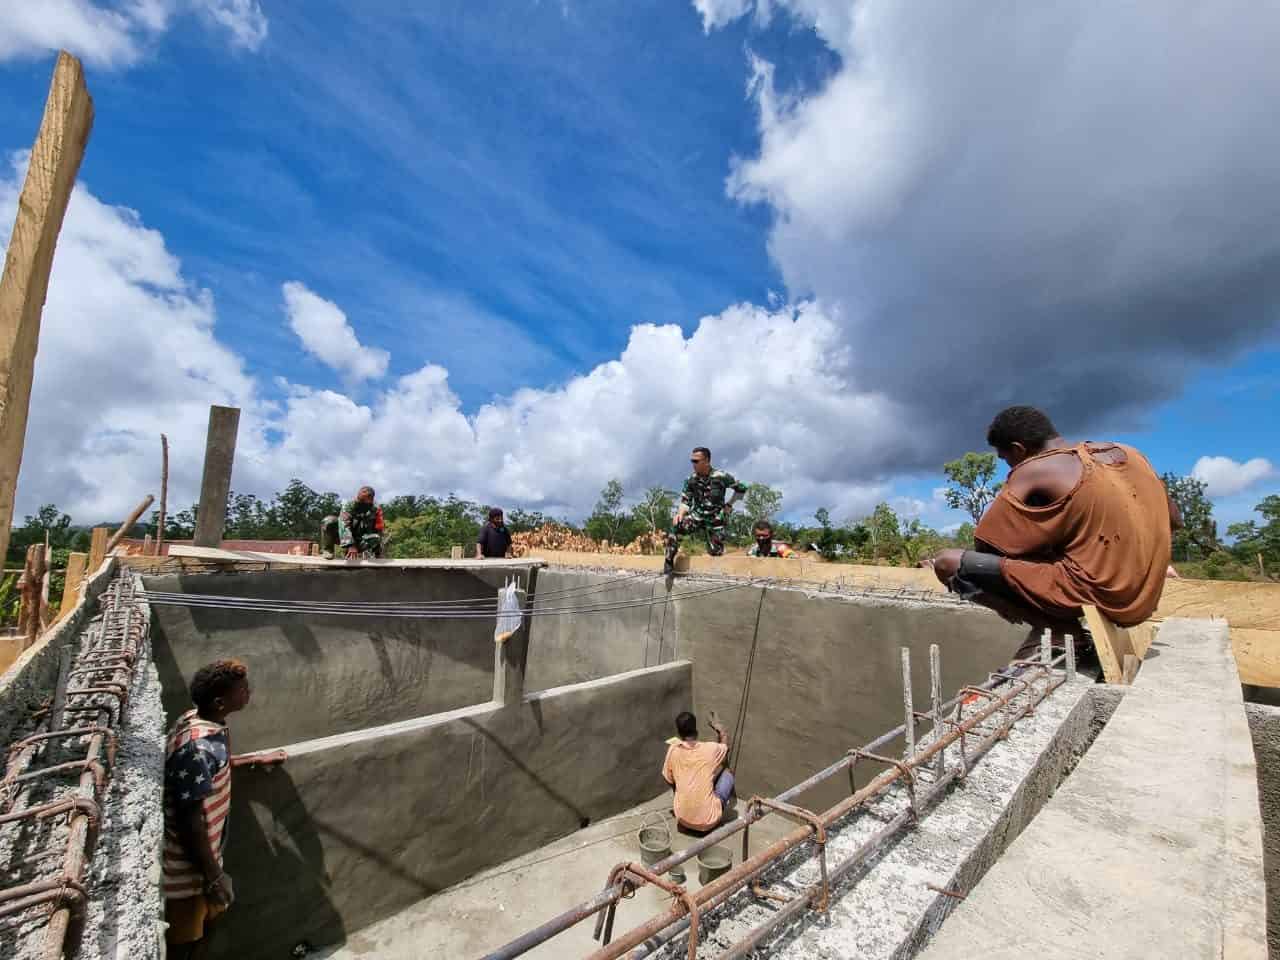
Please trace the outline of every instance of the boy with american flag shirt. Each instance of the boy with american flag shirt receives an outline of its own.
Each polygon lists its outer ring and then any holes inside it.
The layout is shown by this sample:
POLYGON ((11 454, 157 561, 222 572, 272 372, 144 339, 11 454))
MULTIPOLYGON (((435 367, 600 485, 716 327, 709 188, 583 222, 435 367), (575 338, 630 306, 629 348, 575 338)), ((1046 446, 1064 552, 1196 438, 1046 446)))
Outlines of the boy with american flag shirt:
POLYGON ((220 660, 197 671, 190 689, 195 708, 179 717, 167 739, 165 771, 165 834, 163 854, 163 883, 168 929, 166 936, 169 956, 194 958, 202 955, 212 921, 227 909, 234 898, 231 881, 222 868, 230 803, 231 767, 250 764, 274 764, 284 761, 283 751, 232 758, 226 718, 249 703, 250 693, 246 666, 238 660, 220 660))

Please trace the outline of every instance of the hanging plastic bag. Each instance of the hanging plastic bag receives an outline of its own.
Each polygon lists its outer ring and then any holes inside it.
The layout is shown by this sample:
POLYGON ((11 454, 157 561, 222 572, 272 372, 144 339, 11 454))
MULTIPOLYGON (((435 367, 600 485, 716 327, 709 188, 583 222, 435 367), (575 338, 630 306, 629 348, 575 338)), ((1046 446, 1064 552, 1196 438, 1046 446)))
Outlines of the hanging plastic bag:
POLYGON ((500 643, 506 640, 520 627, 522 619, 520 607, 520 595, 516 584, 513 580, 498 592, 498 599, 497 618, 494 637, 495 643, 500 643))

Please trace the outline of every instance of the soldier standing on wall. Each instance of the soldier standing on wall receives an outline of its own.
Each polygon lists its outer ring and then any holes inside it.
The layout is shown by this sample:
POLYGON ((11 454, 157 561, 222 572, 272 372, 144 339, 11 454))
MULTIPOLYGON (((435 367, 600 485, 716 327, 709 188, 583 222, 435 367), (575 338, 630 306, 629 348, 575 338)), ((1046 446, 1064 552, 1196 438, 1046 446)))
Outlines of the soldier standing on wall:
POLYGON ((668 535, 664 573, 670 575, 674 570, 674 560, 679 548, 681 537, 701 529, 706 536, 708 553, 713 556, 723 555, 728 515, 734 504, 747 490, 747 485, 738 481, 729 472, 712 468, 710 450, 705 447, 695 447, 690 455, 694 473, 685 481, 678 510, 668 535), (726 495, 730 489, 734 494, 726 502, 726 495))

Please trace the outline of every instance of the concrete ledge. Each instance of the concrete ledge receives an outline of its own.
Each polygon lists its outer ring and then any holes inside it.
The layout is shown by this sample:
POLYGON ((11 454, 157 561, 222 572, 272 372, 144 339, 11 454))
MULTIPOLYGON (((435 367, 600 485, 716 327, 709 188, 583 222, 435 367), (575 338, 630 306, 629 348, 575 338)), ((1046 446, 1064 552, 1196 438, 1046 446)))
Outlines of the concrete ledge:
POLYGON ((1163 625, 1138 678, 1091 749, 1051 801, 948 920, 922 955, 930 960, 970 957, 1052 960, 1083 957, 1263 958, 1267 957, 1261 823, 1254 755, 1225 621, 1168 620, 1163 625))
POLYGON ((283 566, 320 566, 331 567, 416 568, 477 570, 506 568, 524 570, 544 566, 545 562, 538 559, 392 559, 370 560, 325 559, 321 557, 300 556, 252 551, 173 545, 168 553, 169 557, 232 562, 260 562, 283 566))

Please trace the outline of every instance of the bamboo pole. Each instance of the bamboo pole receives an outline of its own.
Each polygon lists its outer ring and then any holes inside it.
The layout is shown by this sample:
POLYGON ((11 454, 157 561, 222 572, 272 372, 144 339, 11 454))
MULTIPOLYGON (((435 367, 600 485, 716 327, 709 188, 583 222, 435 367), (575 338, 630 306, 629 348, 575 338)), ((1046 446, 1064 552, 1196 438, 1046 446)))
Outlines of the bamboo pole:
POLYGON ((159 511, 158 516, 157 532, 155 540, 155 555, 162 555, 165 536, 166 513, 167 503, 168 459, 168 443, 166 434, 161 434, 162 456, 162 464, 159 511))

